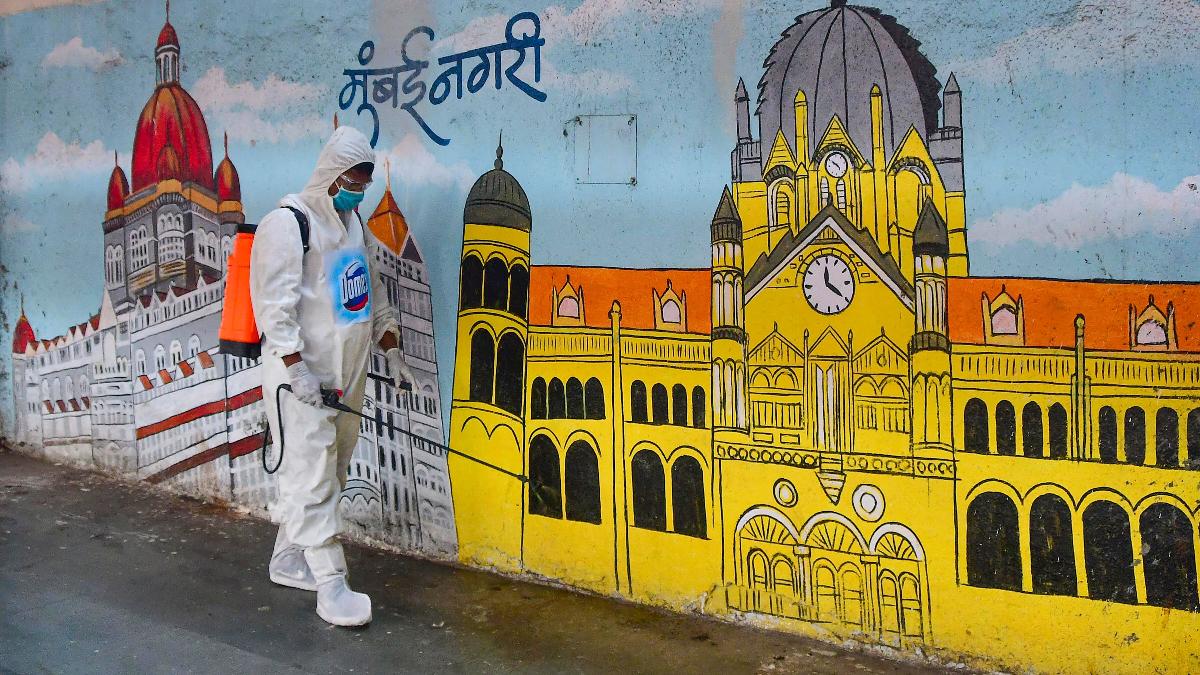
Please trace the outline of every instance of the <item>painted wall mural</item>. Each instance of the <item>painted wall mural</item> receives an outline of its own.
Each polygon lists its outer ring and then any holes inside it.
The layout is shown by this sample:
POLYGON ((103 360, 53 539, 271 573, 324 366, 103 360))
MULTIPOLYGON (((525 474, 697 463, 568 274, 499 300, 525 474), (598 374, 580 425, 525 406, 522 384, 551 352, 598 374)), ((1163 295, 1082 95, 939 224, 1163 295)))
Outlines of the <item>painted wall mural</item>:
MULTIPOLYGON (((223 278, 238 225, 245 223, 241 179, 224 136, 224 156, 214 170, 210 135, 202 109, 180 82, 182 51, 180 38, 168 15, 143 73, 155 75, 154 87, 138 118, 128 176, 115 153, 102 216, 104 270, 102 304, 92 315, 60 335, 38 338, 22 307, 13 332, 12 375, 14 422, 10 437, 52 459, 98 466, 190 494, 220 498, 265 514, 276 498, 275 477, 264 469, 278 465, 267 431, 258 361, 219 353, 218 332, 224 295, 223 278)), ((352 532, 435 554, 452 555, 455 538, 440 407, 428 271, 421 251, 391 193, 390 178, 382 198, 366 222, 374 237, 370 247, 371 261, 380 271, 391 303, 401 310, 405 358, 418 380, 411 391, 396 391, 377 346, 370 362, 363 422, 339 508, 352 532)))
MULTIPOLYGON (((988 667, 1063 672, 1187 672, 1200 668, 1200 652, 1179 639, 1200 628, 1200 289, 1184 252, 1200 242, 1194 69, 1199 3, 1113 3, 1102 12, 1073 0, 1022 4, 1019 12, 955 3, 894 2, 880 9, 819 0, 792 3, 589 1, 542 7, 505 2, 483 17, 471 3, 349 3, 347 28, 318 28, 311 47, 272 43, 283 55, 233 71, 194 6, 147 31, 135 59, 104 46, 105 29, 87 38, 111 52, 63 40, 37 67, 50 74, 58 61, 92 63, 92 80, 135 83, 138 109, 122 99, 111 106, 112 124, 133 126, 131 155, 30 126, 43 140, 25 161, 12 140, 0 176, 8 200, 60 216, 54 192, 27 183, 58 178, 38 157, 102 154, 108 189, 68 199, 95 271, 93 305, 30 274, 31 222, 4 212, 5 308, 33 296, 12 323, 11 412, 4 435, 32 451, 268 512, 275 492, 259 456, 265 432, 257 363, 219 354, 216 334, 226 257, 236 225, 262 215, 308 168, 335 114, 373 135, 382 163, 370 225, 373 255, 403 316, 405 358, 420 380, 412 393, 395 391, 377 353, 342 510, 354 534, 508 573, 546 578, 599 593, 837 641, 853 641, 988 667), (193 34, 212 64, 183 58, 193 34), (209 119, 224 126, 217 159, 209 119)), ((63 11, 83 22, 97 10, 73 6, 5 18, 31 28, 63 11)), ((319 9, 302 7, 288 28, 320 26, 319 9)), ((46 250, 63 267, 75 250, 56 243, 46 250)))

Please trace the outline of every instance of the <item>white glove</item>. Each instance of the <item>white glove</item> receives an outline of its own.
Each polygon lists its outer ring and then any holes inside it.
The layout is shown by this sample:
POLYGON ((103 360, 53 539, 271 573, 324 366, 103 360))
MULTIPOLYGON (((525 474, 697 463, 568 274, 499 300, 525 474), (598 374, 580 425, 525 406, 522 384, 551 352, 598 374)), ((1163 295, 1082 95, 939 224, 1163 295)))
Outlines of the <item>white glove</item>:
POLYGON ((415 379, 411 370, 404 361, 402 353, 399 348, 388 349, 385 355, 388 364, 389 370, 394 379, 395 387, 399 390, 411 390, 415 379))
POLYGON ((320 391, 320 383, 316 376, 311 373, 306 363, 301 360, 287 368, 293 395, 302 402, 315 407, 320 407, 323 403, 320 391))

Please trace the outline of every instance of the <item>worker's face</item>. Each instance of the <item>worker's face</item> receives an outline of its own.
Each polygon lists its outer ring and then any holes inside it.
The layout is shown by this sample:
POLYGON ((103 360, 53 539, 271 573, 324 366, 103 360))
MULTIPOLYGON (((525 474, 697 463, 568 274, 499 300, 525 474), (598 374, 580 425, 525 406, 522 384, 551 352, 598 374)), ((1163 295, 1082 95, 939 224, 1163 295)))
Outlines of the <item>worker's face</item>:
POLYGON ((339 176, 330 187, 328 191, 329 196, 333 196, 337 194, 339 188, 343 188, 350 192, 364 192, 371 183, 372 176, 371 172, 357 167, 348 170, 339 176))

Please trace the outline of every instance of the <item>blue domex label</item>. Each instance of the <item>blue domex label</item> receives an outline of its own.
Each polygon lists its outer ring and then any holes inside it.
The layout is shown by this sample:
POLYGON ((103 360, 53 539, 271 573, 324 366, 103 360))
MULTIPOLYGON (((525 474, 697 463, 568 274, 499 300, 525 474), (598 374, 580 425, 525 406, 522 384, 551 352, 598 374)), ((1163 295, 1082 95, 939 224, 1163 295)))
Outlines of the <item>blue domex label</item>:
POLYGON ((371 317, 370 287, 371 285, 366 256, 363 250, 351 248, 332 252, 326 256, 327 274, 333 304, 335 321, 339 325, 348 325, 368 321, 371 317))

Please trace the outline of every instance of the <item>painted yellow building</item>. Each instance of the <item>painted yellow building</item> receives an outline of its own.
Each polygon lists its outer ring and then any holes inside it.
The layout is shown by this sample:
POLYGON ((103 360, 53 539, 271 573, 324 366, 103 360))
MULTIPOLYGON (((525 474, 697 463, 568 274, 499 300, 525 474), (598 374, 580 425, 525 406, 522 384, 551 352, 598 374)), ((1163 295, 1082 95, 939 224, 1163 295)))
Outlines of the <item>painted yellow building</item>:
POLYGON ((1200 459, 1199 285, 970 277, 965 223, 961 93, 953 74, 942 88, 908 30, 877 10, 834 5, 799 17, 770 52, 758 94, 759 141, 751 135, 749 94, 740 82, 735 97, 738 141, 731 158, 732 184, 721 193, 711 225, 711 269, 640 270, 530 265, 530 200, 502 162, 476 182, 466 204, 450 443, 454 447, 524 477, 527 483, 463 458, 450 459, 460 551, 465 560, 655 604, 741 618, 784 630, 982 659, 1006 666, 1075 672, 1183 671, 1200 668, 1200 657, 1183 637, 1200 627, 1196 539, 1200 459))

